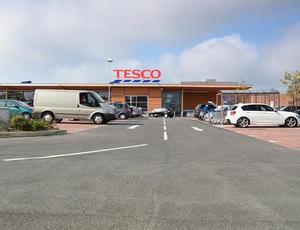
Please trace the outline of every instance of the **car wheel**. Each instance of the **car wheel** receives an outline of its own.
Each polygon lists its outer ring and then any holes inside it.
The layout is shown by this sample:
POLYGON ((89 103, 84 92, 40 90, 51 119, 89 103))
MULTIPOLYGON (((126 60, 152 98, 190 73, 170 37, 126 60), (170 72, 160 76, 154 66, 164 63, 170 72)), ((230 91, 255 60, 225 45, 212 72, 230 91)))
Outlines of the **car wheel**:
POLYGON ((54 116, 52 112, 45 112, 44 114, 43 112, 42 119, 43 119, 47 121, 52 122, 54 120, 54 116))
POLYGON ((297 126, 297 122, 296 118, 292 117, 288 117, 290 118, 287 118, 285 122, 285 126, 288 127, 292 128, 297 126))
POLYGON ((242 117, 238 119, 237 124, 238 126, 244 128, 248 127, 250 123, 249 119, 245 117, 242 117))
POLYGON ((21 114, 23 115, 22 116, 27 119, 31 119, 31 115, 29 113, 25 112, 21 114))
POLYGON ((149 115, 149 117, 153 118, 151 117, 155 116, 151 113, 149 115))
POLYGON ((92 118, 92 119, 95 124, 103 124, 104 123, 104 119, 103 115, 99 114, 95 114, 92 118))
POLYGON ((121 120, 125 120, 127 118, 125 114, 120 114, 119 117, 121 120))

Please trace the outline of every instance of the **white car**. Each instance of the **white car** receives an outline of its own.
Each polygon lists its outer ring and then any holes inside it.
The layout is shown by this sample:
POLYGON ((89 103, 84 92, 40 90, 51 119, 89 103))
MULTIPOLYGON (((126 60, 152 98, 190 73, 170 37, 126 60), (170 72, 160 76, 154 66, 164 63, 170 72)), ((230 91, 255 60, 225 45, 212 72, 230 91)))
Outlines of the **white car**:
POLYGON ((284 125, 288 127, 295 127, 300 125, 300 115, 290 112, 280 111, 276 110, 269 106, 264 104, 255 104, 251 103, 249 104, 239 104, 235 105, 232 109, 227 111, 226 119, 232 124, 236 126, 244 128, 250 125, 260 125, 275 126, 279 126, 284 125))

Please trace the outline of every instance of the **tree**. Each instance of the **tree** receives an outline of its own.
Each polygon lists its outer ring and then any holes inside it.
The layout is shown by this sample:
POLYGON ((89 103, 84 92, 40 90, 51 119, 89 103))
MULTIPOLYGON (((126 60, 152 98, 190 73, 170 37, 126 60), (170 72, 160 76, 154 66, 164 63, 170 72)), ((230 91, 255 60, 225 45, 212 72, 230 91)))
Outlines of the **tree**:
POLYGON ((296 70, 297 71, 291 72, 285 71, 283 78, 281 80, 282 83, 287 86, 287 93, 292 99, 293 97, 293 105, 296 106, 297 106, 297 100, 299 95, 300 97, 300 71, 296 70))

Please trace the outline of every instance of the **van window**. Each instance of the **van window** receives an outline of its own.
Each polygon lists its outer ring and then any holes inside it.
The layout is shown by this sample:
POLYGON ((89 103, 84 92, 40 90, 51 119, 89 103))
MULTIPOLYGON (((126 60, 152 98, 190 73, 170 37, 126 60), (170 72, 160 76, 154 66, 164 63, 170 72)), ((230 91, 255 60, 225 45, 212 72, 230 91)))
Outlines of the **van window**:
POLYGON ((96 100, 96 98, 90 93, 80 93, 79 96, 80 104, 83 105, 91 107, 98 107, 100 106, 98 100, 96 100))

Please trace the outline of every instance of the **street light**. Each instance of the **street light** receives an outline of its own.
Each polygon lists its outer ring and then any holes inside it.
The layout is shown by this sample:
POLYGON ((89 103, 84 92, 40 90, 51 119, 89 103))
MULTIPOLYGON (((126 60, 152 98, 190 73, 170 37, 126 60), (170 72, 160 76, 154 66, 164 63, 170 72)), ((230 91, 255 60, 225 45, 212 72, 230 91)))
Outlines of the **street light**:
POLYGON ((113 59, 109 58, 108 57, 107 61, 109 64, 109 80, 108 95, 108 99, 110 103, 111 101, 111 84, 110 80, 111 76, 111 64, 113 61, 113 59))

